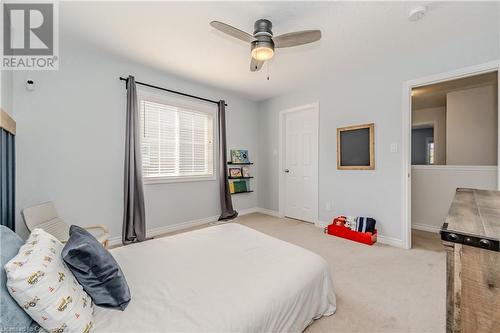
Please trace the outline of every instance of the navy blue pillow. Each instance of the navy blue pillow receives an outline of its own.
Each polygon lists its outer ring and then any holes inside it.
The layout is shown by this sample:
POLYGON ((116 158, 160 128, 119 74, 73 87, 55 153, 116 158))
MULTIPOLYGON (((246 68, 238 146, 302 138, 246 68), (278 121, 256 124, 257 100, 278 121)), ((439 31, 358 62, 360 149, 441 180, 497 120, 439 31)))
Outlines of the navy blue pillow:
POLYGON ((63 259, 78 281, 93 300, 96 305, 109 308, 119 309, 123 311, 127 306, 131 299, 129 288, 123 273, 118 264, 109 252, 86 230, 73 224, 70 228, 70 237, 62 251, 62 257, 63 259))

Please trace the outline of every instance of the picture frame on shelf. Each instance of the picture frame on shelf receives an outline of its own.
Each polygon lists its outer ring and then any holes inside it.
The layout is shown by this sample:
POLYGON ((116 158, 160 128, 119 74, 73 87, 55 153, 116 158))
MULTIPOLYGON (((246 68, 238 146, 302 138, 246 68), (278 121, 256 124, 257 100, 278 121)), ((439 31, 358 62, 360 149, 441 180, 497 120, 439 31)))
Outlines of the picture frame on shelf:
POLYGON ((234 163, 250 163, 248 155, 248 150, 243 150, 237 149, 239 150, 232 150, 230 151, 231 155, 231 162, 234 163))
POLYGON ((229 168, 229 174, 230 178, 241 178, 242 176, 242 169, 240 168, 229 168))
POLYGON ((247 166, 245 166, 241 168, 241 172, 243 177, 251 177, 250 172, 250 168, 247 166))

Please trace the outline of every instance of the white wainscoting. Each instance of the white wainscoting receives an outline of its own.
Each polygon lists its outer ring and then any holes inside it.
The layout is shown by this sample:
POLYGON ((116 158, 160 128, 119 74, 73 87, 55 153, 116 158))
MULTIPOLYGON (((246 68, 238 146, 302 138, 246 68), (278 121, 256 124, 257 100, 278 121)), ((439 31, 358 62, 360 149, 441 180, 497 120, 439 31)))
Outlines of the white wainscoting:
POLYGON ((420 166, 412 166, 411 191, 411 208, 412 228, 432 232, 439 232, 442 225, 447 214, 456 190, 459 187, 496 190, 497 186, 497 166, 472 166, 450 165, 424 165, 420 166))

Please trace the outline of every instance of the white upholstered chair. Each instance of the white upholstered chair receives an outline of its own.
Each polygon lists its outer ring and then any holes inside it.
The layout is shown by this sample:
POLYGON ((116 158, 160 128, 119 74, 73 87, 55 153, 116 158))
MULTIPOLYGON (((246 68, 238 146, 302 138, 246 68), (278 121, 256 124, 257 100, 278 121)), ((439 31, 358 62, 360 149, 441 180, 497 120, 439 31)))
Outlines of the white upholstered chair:
MULTIPOLYGON (((23 209, 22 214, 24 220, 27 227, 30 232, 36 228, 40 228, 51 234, 64 243, 69 239, 69 226, 65 223, 63 219, 59 217, 53 202, 47 202, 35 206, 23 209)), ((107 248, 109 236, 108 228, 103 225, 84 226, 103 246, 107 248)))

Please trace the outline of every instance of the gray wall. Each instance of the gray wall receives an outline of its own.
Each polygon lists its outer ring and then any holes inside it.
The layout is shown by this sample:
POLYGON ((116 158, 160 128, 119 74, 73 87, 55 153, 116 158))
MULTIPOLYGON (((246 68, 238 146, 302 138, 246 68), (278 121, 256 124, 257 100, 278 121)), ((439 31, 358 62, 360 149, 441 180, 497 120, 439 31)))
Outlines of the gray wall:
MULTIPOLYGON (((110 226, 112 236, 121 235, 122 220, 124 139, 126 91, 123 81, 119 81, 117 77, 132 74, 139 80, 214 99, 225 98, 228 104, 227 123, 228 149, 235 148, 249 149, 251 156, 256 163, 252 170, 258 180, 259 164, 255 135, 258 131, 257 104, 225 91, 213 89, 177 78, 143 66, 125 61, 118 57, 66 36, 60 36, 60 71, 18 72, 14 73, 14 105, 18 127, 17 144, 17 209, 49 200, 55 201, 60 214, 71 224, 87 225, 102 223, 110 226), (28 77, 36 82, 36 91, 26 92, 25 82, 28 77)), ((219 215, 219 194, 217 181, 149 185, 145 186, 147 225, 148 229, 219 215)), ((233 197, 236 209, 257 207, 257 192, 233 197)), ((18 213, 17 225, 21 235, 25 234, 25 227, 18 213)))
POLYGON ((13 71, 7 71, 1 70, 0 88, 0 107, 13 116, 14 112, 12 105, 13 101, 12 94, 13 96, 13 71))
POLYGON ((447 134, 447 165, 497 165, 498 127, 498 107, 497 101, 498 89, 496 85, 481 87, 451 92, 447 94, 447 110, 446 114, 447 134))
POLYGON ((261 207, 278 211, 278 155, 278 115, 281 110, 318 101, 320 105, 319 166, 319 219, 327 223, 335 216, 340 214, 353 215, 369 215, 377 219, 379 231, 381 235, 399 240, 403 239, 401 230, 402 166, 401 144, 402 140, 402 85, 404 81, 498 59, 498 36, 488 35, 482 40, 464 38, 462 41, 449 41, 438 48, 427 49, 422 39, 422 53, 404 57, 399 54, 392 58, 380 59, 376 67, 364 67, 361 63, 357 70, 347 73, 325 73, 321 80, 315 83, 311 82, 310 88, 274 98, 262 103, 260 122, 260 157, 262 174, 259 180, 259 202, 261 207), (349 171, 336 169, 336 128, 351 125, 368 123, 375 122, 375 161, 376 169, 372 171, 349 171), (390 143, 396 143, 399 149, 396 153, 390 153, 390 143), (327 203, 331 203, 332 209, 327 211, 327 203))

